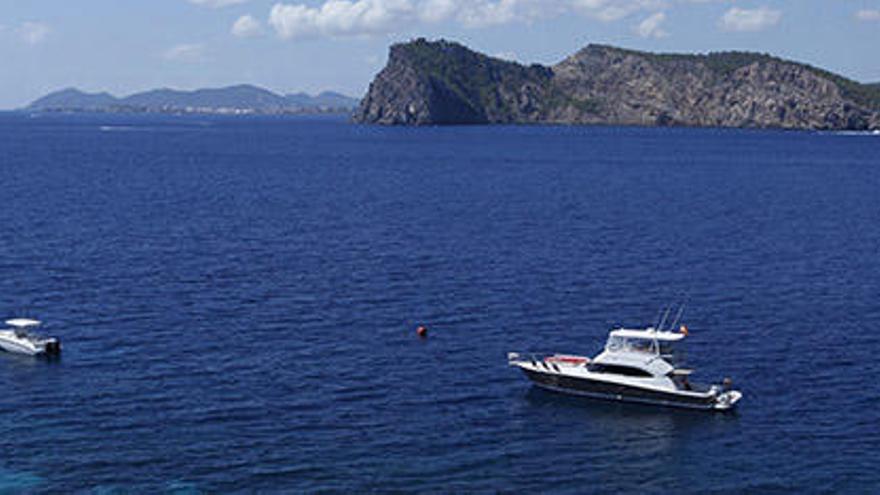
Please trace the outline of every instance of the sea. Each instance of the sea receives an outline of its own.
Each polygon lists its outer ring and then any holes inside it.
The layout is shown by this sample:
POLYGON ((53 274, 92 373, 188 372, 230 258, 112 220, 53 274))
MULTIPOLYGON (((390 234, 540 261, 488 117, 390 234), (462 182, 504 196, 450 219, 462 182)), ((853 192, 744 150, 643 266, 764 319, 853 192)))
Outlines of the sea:
POLYGON ((0 353, 0 493, 700 493, 880 493, 880 138, 865 134, 733 129, 521 126, 385 127, 354 125, 341 116, 239 117, 0 113, 0 316, 42 319, 42 332, 62 339, 63 355, 57 361, 0 353), (536 389, 506 359, 511 350, 596 355, 613 327, 651 325, 670 304, 683 304, 692 381, 716 382, 727 376, 744 395, 735 413, 702 412, 574 398, 536 389))

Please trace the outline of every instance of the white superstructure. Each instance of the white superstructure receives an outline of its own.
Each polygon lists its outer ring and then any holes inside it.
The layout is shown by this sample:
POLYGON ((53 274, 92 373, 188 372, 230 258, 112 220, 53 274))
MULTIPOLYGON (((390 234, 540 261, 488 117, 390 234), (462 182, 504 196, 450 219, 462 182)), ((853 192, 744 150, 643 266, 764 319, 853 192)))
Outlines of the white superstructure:
POLYGON ((677 367, 676 343, 687 337, 687 329, 683 325, 679 331, 659 330, 654 328, 636 329, 619 328, 611 331, 603 351, 593 359, 580 356, 554 354, 541 356, 510 353, 508 359, 510 365, 520 368, 536 385, 555 391, 606 399, 705 409, 725 410, 733 407, 742 396, 739 391, 729 390, 730 381, 726 379, 722 385, 702 386, 691 384, 689 380, 692 370, 677 367))

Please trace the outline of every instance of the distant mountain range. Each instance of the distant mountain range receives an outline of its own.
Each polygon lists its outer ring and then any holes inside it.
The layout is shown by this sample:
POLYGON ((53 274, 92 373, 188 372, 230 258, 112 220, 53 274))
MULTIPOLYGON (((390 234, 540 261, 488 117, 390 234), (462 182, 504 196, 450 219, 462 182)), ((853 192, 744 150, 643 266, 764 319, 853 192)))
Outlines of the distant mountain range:
POLYGON ((281 95, 253 85, 237 85, 220 88, 213 88, 184 91, 169 89, 159 89, 142 92, 119 98, 107 93, 87 93, 74 88, 70 88, 51 93, 33 102, 25 109, 31 111, 74 111, 119 112, 194 113, 241 114, 269 114, 350 112, 358 106, 359 100, 334 92, 327 91, 314 96, 303 93, 281 95))

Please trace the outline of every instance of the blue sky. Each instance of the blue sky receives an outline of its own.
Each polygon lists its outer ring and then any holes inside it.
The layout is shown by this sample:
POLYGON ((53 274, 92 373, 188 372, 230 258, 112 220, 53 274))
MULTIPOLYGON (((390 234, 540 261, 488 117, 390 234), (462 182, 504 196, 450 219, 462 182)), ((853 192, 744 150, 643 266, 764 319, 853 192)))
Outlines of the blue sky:
POLYGON ((880 82, 880 0, 378 0, 0 0, 0 108, 17 108, 50 91, 71 86, 121 95, 156 87, 191 88, 251 83, 279 92, 335 90, 361 97, 373 75, 384 65, 388 44, 421 36, 457 40, 485 53, 527 62, 554 63, 589 43, 604 43, 653 51, 700 52, 735 49, 766 52, 823 67, 860 81, 880 82))

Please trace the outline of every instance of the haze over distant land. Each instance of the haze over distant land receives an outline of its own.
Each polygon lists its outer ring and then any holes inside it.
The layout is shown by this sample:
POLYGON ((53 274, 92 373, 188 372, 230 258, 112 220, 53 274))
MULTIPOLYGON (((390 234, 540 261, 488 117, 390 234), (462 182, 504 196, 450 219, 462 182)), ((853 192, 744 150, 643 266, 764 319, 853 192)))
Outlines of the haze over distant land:
POLYGON ((850 130, 880 129, 880 84, 862 84, 824 70, 764 54, 744 52, 711 53, 707 55, 649 53, 602 45, 590 45, 551 67, 536 64, 528 66, 480 54, 454 42, 417 40, 391 46, 388 64, 374 80, 355 117, 358 122, 406 125, 522 123, 745 127, 850 130))
POLYGON ((162 89, 141 92, 120 99, 107 93, 87 93, 71 88, 51 93, 33 102, 25 109, 31 111, 66 111, 180 113, 264 114, 305 113, 349 112, 357 106, 358 100, 338 93, 326 91, 314 96, 303 93, 282 95, 251 85, 239 85, 222 88, 214 88, 185 91, 162 89))

